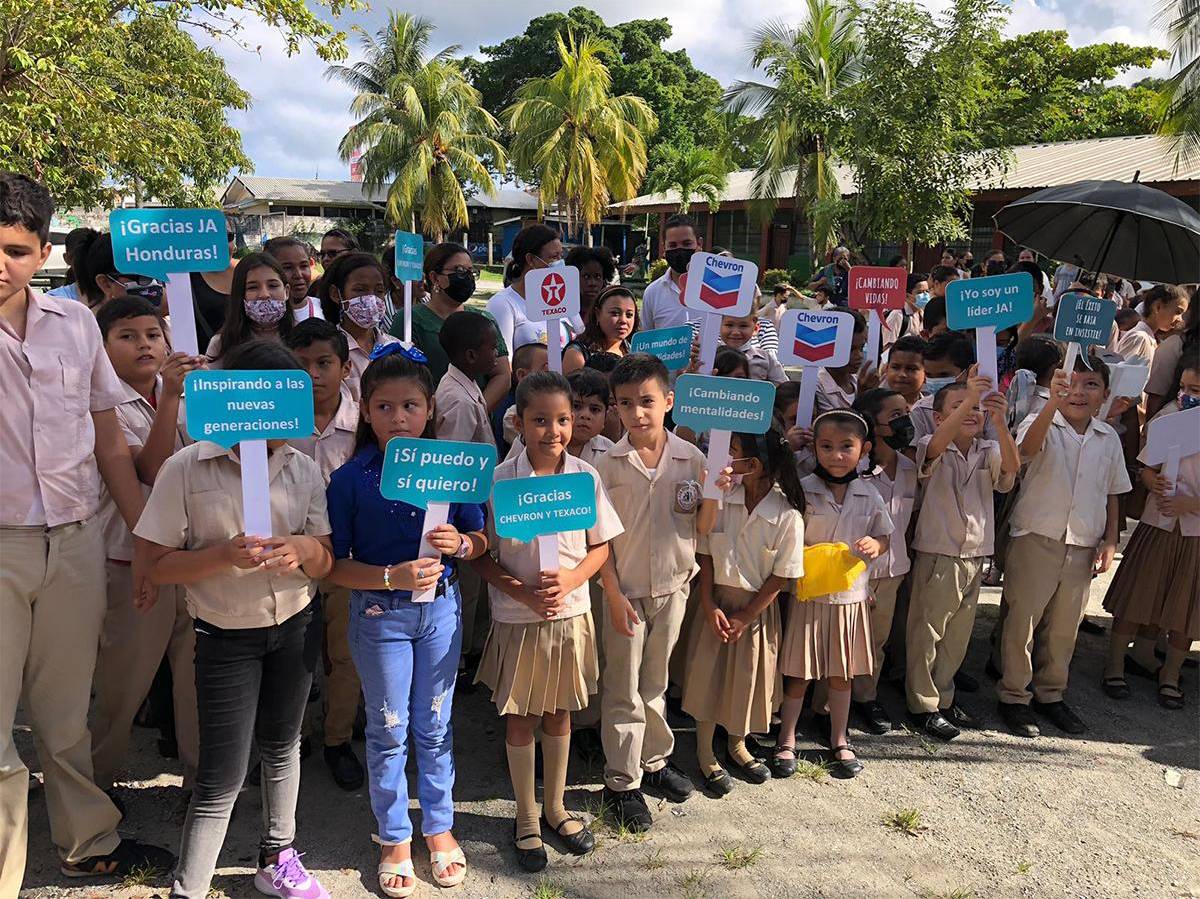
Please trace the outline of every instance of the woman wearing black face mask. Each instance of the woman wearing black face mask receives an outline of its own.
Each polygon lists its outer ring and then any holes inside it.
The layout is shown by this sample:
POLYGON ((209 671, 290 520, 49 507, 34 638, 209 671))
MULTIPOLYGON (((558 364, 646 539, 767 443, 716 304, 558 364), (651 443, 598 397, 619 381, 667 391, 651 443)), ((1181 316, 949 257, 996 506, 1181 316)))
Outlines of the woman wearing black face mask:
MULTIPOLYGON (((462 311, 477 287, 472 257, 464 247, 456 243, 447 242, 433 246, 426 254, 423 264, 425 296, 424 303, 413 303, 412 341, 425 353, 435 384, 444 376, 450 361, 440 344, 439 335, 445 319, 455 312, 462 311)), ((480 385, 490 409, 509 391, 511 372, 507 348, 502 337, 498 345, 499 360, 496 370, 488 380, 480 385)), ((402 336, 402 315, 398 315, 393 324, 393 336, 402 336)))

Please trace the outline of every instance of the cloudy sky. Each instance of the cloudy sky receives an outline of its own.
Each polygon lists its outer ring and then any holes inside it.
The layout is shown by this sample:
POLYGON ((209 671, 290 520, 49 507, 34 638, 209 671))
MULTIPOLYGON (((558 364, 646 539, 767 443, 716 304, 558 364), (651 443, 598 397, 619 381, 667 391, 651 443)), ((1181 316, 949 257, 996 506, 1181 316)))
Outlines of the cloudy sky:
MULTIPOLYGON (((347 166, 339 160, 336 147, 351 121, 347 109, 351 94, 347 89, 324 78, 325 64, 310 50, 289 58, 279 37, 254 19, 244 21, 243 44, 262 48, 258 54, 224 42, 215 45, 233 75, 253 95, 253 108, 233 116, 233 123, 242 131, 245 149, 261 176, 337 179, 348 178, 347 166)), ((735 79, 751 77, 746 50, 749 32, 767 14, 799 22, 805 0, 776 0, 769 7, 740 0, 593 0, 585 4, 613 23, 639 18, 667 17, 674 30, 668 49, 686 48, 696 66, 726 84, 735 79)), ((1007 30, 1012 34, 1044 29, 1067 30, 1074 45, 1111 41, 1162 46, 1166 41, 1151 21, 1158 0, 1014 0, 1007 30)), ((514 0, 499 4, 493 0, 410 0, 399 7, 437 23, 433 49, 459 43, 467 54, 523 31, 529 19, 551 10, 567 10, 581 3, 514 0)), ((340 19, 338 26, 345 30, 357 24, 373 32, 386 17, 386 3, 376 0, 374 12, 340 19)), ((1155 67, 1154 74, 1165 74, 1166 63, 1155 67)), ((1135 80, 1146 73, 1140 72, 1125 80, 1135 80)), ((923 0, 935 6, 939 0, 923 0)))

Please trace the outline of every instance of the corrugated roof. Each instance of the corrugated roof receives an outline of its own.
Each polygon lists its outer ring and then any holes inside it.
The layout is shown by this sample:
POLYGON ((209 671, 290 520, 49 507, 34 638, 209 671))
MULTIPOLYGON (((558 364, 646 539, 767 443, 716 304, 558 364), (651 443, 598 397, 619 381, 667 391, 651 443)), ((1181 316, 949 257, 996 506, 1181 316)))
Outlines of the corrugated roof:
MULTIPOLYGON (((1138 172, 1141 183, 1200 180, 1200 160, 1193 160, 1190 165, 1181 163, 1177 171, 1169 139, 1158 135, 1132 136, 1022 145, 1011 148, 1011 157, 1006 170, 976 187, 978 191, 1012 189, 1032 190, 1090 179, 1129 181, 1138 172)), ((747 201, 753 199, 752 181, 754 173, 753 169, 730 172, 721 202, 747 201)), ((678 191, 642 195, 624 204, 613 205, 633 210, 640 208, 679 204, 678 191)), ((855 192, 853 170, 839 164, 835 169, 843 195, 852 196, 855 192)), ((776 199, 785 199, 792 195, 794 169, 788 169, 776 199)))
MULTIPOLYGON (((239 181, 255 199, 276 203, 294 203, 355 206, 373 203, 380 204, 386 201, 386 189, 380 189, 365 195, 362 182, 279 178, 252 176, 238 176, 234 181, 239 181)), ((498 189, 494 198, 478 192, 467 200, 468 207, 531 210, 537 209, 537 198, 522 189, 498 189)))

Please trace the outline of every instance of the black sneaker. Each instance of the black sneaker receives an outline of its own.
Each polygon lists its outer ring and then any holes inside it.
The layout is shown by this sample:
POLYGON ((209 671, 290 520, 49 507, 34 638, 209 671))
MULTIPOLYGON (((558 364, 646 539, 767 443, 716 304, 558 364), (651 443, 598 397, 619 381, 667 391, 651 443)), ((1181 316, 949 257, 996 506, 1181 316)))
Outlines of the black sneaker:
POLYGON ((864 728, 867 732, 877 735, 887 734, 892 728, 892 722, 885 708, 876 700, 862 702, 854 702, 853 707, 861 720, 864 728))
POLYGON ((1047 703, 1042 703, 1034 700, 1032 704, 1033 711, 1047 718, 1060 730, 1066 733, 1076 735, 1087 732, 1087 728, 1083 721, 1062 701, 1047 703))
POLYGON ((909 717, 910 721, 916 730, 927 735, 943 741, 949 741, 960 735, 960 730, 950 722, 939 711, 930 713, 910 713, 909 717))
POLYGON ((654 772, 644 772, 642 779, 642 785, 661 795, 671 802, 680 803, 686 801, 694 791, 695 787, 691 779, 669 761, 664 767, 654 772))
POLYGON ((342 789, 349 792, 360 789, 364 781, 364 768, 353 751, 349 743, 344 743, 337 745, 324 747, 324 760, 335 783, 342 789))
POLYGON ((605 786, 603 793, 603 803, 611 812, 615 821, 629 831, 636 833, 645 832, 651 828, 653 819, 641 790, 635 789, 624 791, 615 791, 605 786))
POLYGON ((999 702, 997 708, 1001 718, 1012 733, 1018 736, 1026 738, 1037 738, 1040 734, 1040 729, 1029 706, 1023 704, 999 702))
POLYGON ((975 717, 958 704, 954 703, 950 707, 940 710, 943 717, 953 725, 960 729, 977 729, 981 727, 981 722, 975 717))
POLYGON ((978 679, 961 669, 954 675, 954 683, 956 689, 966 693, 974 693, 979 691, 981 685, 978 679))
POLYGON ((168 850, 127 838, 122 840, 114 851, 106 855, 91 856, 76 862, 62 862, 61 873, 68 878, 80 878, 109 876, 124 877, 135 872, 164 875, 172 870, 177 858, 168 850))

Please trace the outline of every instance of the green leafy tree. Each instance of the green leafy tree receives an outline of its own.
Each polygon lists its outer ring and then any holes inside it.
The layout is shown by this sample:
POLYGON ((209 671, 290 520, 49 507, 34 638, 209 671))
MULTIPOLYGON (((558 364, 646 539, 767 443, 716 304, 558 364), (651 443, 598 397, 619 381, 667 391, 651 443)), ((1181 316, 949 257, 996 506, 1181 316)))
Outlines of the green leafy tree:
POLYGON ((494 137, 500 125, 481 105, 480 94, 468 82, 458 61, 453 58, 460 48, 451 46, 430 57, 426 54, 433 24, 405 13, 391 13, 388 24, 374 36, 362 35, 364 59, 351 66, 330 66, 326 76, 345 83, 357 92, 350 109, 359 120, 347 131, 338 148, 345 160, 360 150, 364 185, 371 190, 388 185, 387 212, 392 224, 408 227, 417 214, 423 230, 441 242, 447 232, 468 227, 469 221, 466 203, 467 186, 493 196, 496 189, 480 157, 489 157, 504 165, 505 153, 494 137))
POLYGON ((770 79, 763 82, 735 82, 726 94, 727 107, 733 114, 757 116, 763 151, 752 182, 753 191, 763 210, 770 211, 788 179, 798 206, 804 205, 810 224, 814 255, 821 256, 837 239, 840 192, 833 161, 834 143, 848 93, 860 77, 861 43, 854 7, 836 0, 808 0, 806 19, 796 28, 779 21, 768 22, 754 32, 752 63, 770 79))
POLYGON ((1175 73, 1161 86, 1157 108, 1160 115, 1161 131, 1173 138, 1177 165, 1182 161, 1200 158, 1200 0, 1166 0, 1159 15, 1159 21, 1165 24, 1171 44, 1175 73))
POLYGON ((647 188, 654 192, 678 191, 680 197, 679 212, 686 214, 689 210, 693 197, 707 202, 710 212, 716 212, 720 203, 720 195, 726 185, 728 170, 726 159, 712 149, 690 146, 682 149, 666 147, 660 164, 647 179, 647 188))
POLYGON ((613 95, 611 75, 600 58, 598 45, 589 37, 576 42, 570 33, 567 39, 557 38, 560 66, 553 75, 529 81, 518 90, 516 102, 504 113, 512 138, 511 151, 518 173, 541 184, 540 203, 553 198, 567 217, 569 227, 599 222, 610 202, 635 197, 645 172, 647 161, 646 138, 657 126, 656 117, 642 98, 630 95, 613 95))

